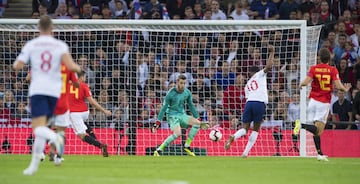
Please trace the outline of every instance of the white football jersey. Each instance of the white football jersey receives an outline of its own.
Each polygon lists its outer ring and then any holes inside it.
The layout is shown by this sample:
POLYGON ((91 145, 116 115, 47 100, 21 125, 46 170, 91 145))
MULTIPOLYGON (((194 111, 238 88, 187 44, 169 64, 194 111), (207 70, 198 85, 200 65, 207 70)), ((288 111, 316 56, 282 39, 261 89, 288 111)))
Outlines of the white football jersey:
POLYGON ((245 87, 245 94, 247 101, 258 101, 266 103, 268 103, 267 83, 267 79, 266 74, 264 71, 265 70, 260 70, 260 71, 254 74, 248 81, 245 87))
POLYGON ((25 44, 16 60, 20 60, 26 64, 30 61, 31 69, 31 81, 29 89, 29 96, 38 95, 44 95, 48 96, 59 97, 61 92, 62 83, 61 76, 61 58, 64 53, 69 53, 69 49, 66 43, 62 41, 58 40, 51 36, 45 36, 43 35, 31 40, 25 44))

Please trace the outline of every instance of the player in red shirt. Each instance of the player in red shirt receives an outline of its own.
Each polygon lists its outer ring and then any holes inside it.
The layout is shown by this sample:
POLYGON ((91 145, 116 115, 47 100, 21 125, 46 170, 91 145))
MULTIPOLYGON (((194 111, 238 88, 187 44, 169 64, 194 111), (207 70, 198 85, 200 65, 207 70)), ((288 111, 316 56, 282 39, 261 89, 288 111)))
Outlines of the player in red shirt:
MULTIPOLYGON (((65 65, 61 65, 61 74, 62 82, 61 95, 58 100, 54 111, 55 118, 54 125, 55 132, 61 136, 65 138, 65 130, 70 124, 70 116, 69 101, 70 85, 72 85, 76 87, 79 87, 78 78, 76 74, 75 73, 68 70, 65 65)), ((50 151, 49 155, 50 159, 48 160, 58 162, 57 164, 61 164, 61 159, 54 158, 54 154, 51 148, 50 151)), ((64 147, 60 150, 64 151, 64 147)))
POLYGON ((300 83, 299 87, 300 89, 304 86, 307 86, 311 81, 311 90, 309 96, 309 101, 307 109, 307 122, 301 124, 299 120, 296 120, 294 129, 293 133, 296 137, 302 127, 307 130, 313 134, 314 141, 318 154, 317 159, 320 161, 328 161, 327 156, 322 154, 320 143, 320 135, 323 133, 330 108, 331 95, 333 88, 333 84, 335 84, 335 87, 340 90, 346 92, 351 88, 351 84, 342 84, 339 78, 338 70, 334 67, 328 64, 331 58, 329 49, 324 48, 319 51, 319 54, 321 63, 315 65, 310 67, 309 71, 306 78, 300 83))
MULTIPOLYGON (((56 106, 54 112, 55 117, 54 120, 54 131, 65 139, 65 130, 70 124, 70 115, 68 98, 70 90, 70 85, 74 85, 75 87, 79 87, 78 78, 76 74, 67 69, 67 68, 63 63, 61 66, 61 77, 62 83, 61 94, 57 101, 56 106)), ((54 147, 50 147, 49 160, 51 161, 55 161, 55 165, 60 165, 62 160, 58 155, 55 158, 54 151, 54 147)), ((31 70, 26 77, 26 80, 29 81, 31 77, 31 70)), ((63 155, 64 149, 64 144, 62 144, 62 148, 60 149, 62 153, 59 153, 59 155, 63 155)), ((42 160, 44 159, 45 155, 42 155, 42 160)))
POLYGON ((108 157, 107 145, 100 142, 93 137, 86 134, 87 127, 84 122, 88 119, 89 113, 88 107, 86 103, 86 100, 93 106, 107 115, 110 116, 112 115, 112 112, 103 108, 101 105, 99 105, 95 99, 93 99, 91 92, 88 85, 84 81, 86 80, 86 76, 85 72, 79 73, 79 88, 77 88, 72 85, 70 88, 69 102, 70 108, 70 116, 73 127, 75 132, 80 139, 84 141, 101 149, 104 157, 108 157))

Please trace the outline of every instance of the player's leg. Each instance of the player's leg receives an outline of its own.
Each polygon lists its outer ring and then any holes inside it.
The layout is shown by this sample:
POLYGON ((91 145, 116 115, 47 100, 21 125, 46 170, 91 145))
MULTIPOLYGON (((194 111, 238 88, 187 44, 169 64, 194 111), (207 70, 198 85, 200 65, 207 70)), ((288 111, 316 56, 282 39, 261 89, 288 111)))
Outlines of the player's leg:
POLYGON ((87 127, 84 122, 84 118, 86 120, 89 114, 88 110, 87 112, 71 112, 70 115, 71 120, 74 130, 76 134, 81 140, 102 150, 102 153, 104 157, 108 157, 107 146, 106 144, 102 144, 102 143, 95 139, 91 136, 87 135, 86 132, 87 127))
POLYGON ((173 132, 173 134, 169 135, 157 149, 155 150, 154 155, 155 156, 159 156, 160 154, 166 147, 180 136, 181 136, 180 118, 179 120, 179 118, 175 116, 176 117, 169 117, 168 115, 167 119, 171 129, 173 132))
POLYGON ((251 102, 253 103, 253 107, 251 110, 252 115, 253 119, 254 125, 253 129, 250 135, 246 146, 244 151, 242 155, 243 157, 247 157, 249 152, 255 143, 257 139, 261 124, 263 121, 266 108, 265 104, 262 102, 251 102))
POLYGON ((35 96, 30 97, 31 110, 32 116, 32 126, 35 137, 32 150, 32 159, 30 164, 28 168, 24 170, 23 175, 31 175, 35 174, 38 169, 41 157, 45 148, 46 140, 50 140, 50 142, 56 145, 57 151, 62 143, 64 141, 59 137, 50 129, 46 126, 48 118, 52 115, 57 99, 52 97, 43 96, 37 95, 33 95, 35 96))
POLYGON ((311 99, 310 99, 308 104, 307 111, 307 122, 303 123, 302 123, 298 120, 295 121, 295 126, 293 132, 293 133, 296 137, 298 135, 301 128, 303 128, 308 131, 315 135, 317 134, 317 128, 314 124, 315 117, 316 113, 318 106, 317 108, 317 103, 315 100, 311 99))
POLYGON ((196 125, 201 128, 201 129, 206 130, 209 128, 209 123, 205 121, 200 121, 200 120, 195 118, 191 116, 190 115, 188 120, 185 119, 184 121, 187 125, 191 125, 192 126, 196 125))
POLYGON ((181 118, 183 123, 181 126, 181 127, 186 128, 190 125, 192 125, 191 129, 190 130, 188 136, 186 140, 183 148, 186 153, 190 156, 196 156, 194 152, 191 150, 190 146, 195 136, 198 132, 201 126, 201 124, 203 124, 203 128, 206 129, 208 128, 208 124, 207 123, 203 123, 197 119, 194 118, 194 117, 186 115, 183 115, 181 118))
POLYGON ((235 134, 231 135, 230 136, 228 140, 226 141, 225 146, 225 150, 228 150, 233 142, 237 139, 243 136, 245 136, 250 127, 250 124, 253 118, 252 110, 253 106, 253 103, 251 102, 247 102, 245 106, 243 116, 242 114, 243 123, 244 127, 243 127, 236 132, 235 134))
POLYGON ((86 133, 90 136, 94 138, 95 139, 97 139, 95 134, 91 126, 86 122, 85 123, 85 124, 87 127, 86 133))
POLYGON ((254 123, 254 126, 252 131, 250 135, 246 146, 244 151, 242 155, 243 157, 247 157, 249 153, 249 152, 255 143, 257 139, 259 130, 262 122, 262 120, 259 121, 261 122, 258 122, 254 123))
POLYGON ((323 155, 321 148, 321 141, 320 137, 324 130, 326 122, 326 117, 327 119, 330 107, 330 104, 324 103, 326 104, 322 103, 318 105, 319 107, 316 112, 315 117, 315 126, 317 131, 316 132, 313 137, 315 146, 318 154, 317 159, 320 161, 328 161, 327 156, 325 155, 323 155))
MULTIPOLYGON (((55 129, 54 129, 56 133, 59 136, 63 137, 64 141, 64 144, 63 144, 61 149, 62 151, 61 155, 63 155, 64 151, 65 139, 65 132, 66 128, 70 125, 70 112, 68 111, 63 114, 59 114, 55 116, 55 122, 54 120, 55 129)), ((49 160, 52 161, 54 160, 54 156, 53 147, 50 147, 49 160)), ((63 159, 56 159, 58 163, 54 163, 59 165, 62 160, 63 159)))

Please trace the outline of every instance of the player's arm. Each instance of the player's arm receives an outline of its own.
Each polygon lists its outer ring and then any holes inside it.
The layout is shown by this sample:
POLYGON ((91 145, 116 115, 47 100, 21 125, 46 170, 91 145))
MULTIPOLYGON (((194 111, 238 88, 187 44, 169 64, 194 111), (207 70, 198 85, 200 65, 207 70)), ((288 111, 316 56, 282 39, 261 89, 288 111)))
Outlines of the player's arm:
POLYGON ((103 108, 99 103, 98 105, 98 102, 93 98, 91 97, 93 96, 90 96, 86 98, 91 105, 92 106, 101 111, 108 116, 111 116, 112 114, 112 112, 103 108))
POLYGON ((271 70, 271 69, 273 65, 273 61, 274 57, 275 49, 273 45, 269 45, 268 49, 270 53, 269 52, 269 57, 266 65, 264 69, 265 74, 266 73, 271 70))
POLYGON ((68 53, 64 53, 62 56, 62 61, 64 65, 65 63, 65 65, 70 71, 80 73, 81 71, 81 70, 80 66, 76 64, 73 60, 72 56, 68 53))
POLYGON ((302 87, 307 86, 312 80, 312 78, 308 76, 306 76, 306 77, 299 85, 299 89, 302 89, 302 87))
POLYGON ((22 69, 25 63, 24 62, 20 60, 16 60, 13 65, 13 69, 15 69, 17 71, 22 69))
POLYGON ((198 119, 199 117, 199 115, 197 111, 193 102, 192 94, 190 92, 189 94, 190 94, 188 99, 187 97, 187 103, 189 107, 190 111, 192 114, 194 118, 198 119))
POLYGON ((165 114, 166 110, 168 107, 170 103, 170 101, 169 92, 165 97, 164 102, 159 113, 157 117, 157 120, 160 121, 162 120, 165 114))
POLYGON ((159 128, 161 124, 161 120, 163 119, 165 112, 169 105, 170 100, 169 93, 165 96, 165 99, 160 111, 155 122, 152 127, 151 130, 152 133, 155 133, 158 128, 159 128))
POLYGON ((344 92, 350 91, 348 90, 351 88, 351 84, 349 83, 342 84, 340 80, 335 80, 334 83, 336 88, 344 92))
POLYGON ((25 64, 27 63, 30 57, 29 50, 29 46, 28 44, 24 44, 26 45, 22 48, 21 52, 13 64, 13 69, 17 71, 22 69, 24 65, 25 64))

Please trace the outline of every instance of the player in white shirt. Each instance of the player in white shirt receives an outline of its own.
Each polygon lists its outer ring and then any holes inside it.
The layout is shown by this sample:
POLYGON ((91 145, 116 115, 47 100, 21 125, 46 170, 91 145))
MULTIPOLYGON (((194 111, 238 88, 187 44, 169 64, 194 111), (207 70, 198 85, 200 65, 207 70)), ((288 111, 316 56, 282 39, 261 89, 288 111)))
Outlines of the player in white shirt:
POLYGON ((268 49, 270 53, 268 61, 264 69, 260 70, 260 72, 258 66, 254 66, 250 68, 251 77, 248 81, 245 87, 245 95, 247 100, 243 114, 242 120, 246 128, 242 128, 234 134, 230 136, 226 143, 225 148, 227 150, 229 149, 232 142, 237 139, 245 135, 250 127, 250 122, 254 122, 253 129, 249 138, 245 149, 242 155, 243 157, 247 157, 250 150, 256 141, 261 124, 263 121, 265 113, 265 108, 268 101, 267 78, 267 74, 271 69, 273 64, 274 54, 275 51, 274 46, 270 45, 268 49))
POLYGON ((52 37, 52 32, 53 26, 51 18, 48 16, 42 16, 39 21, 38 26, 40 33, 38 37, 26 43, 13 65, 14 70, 18 70, 22 69, 24 64, 28 64, 30 61, 32 74, 30 83, 29 92, 31 108, 32 123, 32 127, 35 138, 33 146, 32 159, 28 168, 23 171, 24 175, 34 175, 38 169, 41 157, 45 147, 46 140, 49 140, 55 147, 58 155, 58 159, 61 159, 62 152, 61 147, 64 141, 62 137, 57 134, 46 126, 49 118, 53 116, 54 109, 61 92, 62 83, 61 76, 61 63, 64 63, 69 70, 75 72, 80 72, 81 70, 79 65, 75 64, 69 52, 68 46, 63 42, 52 37))

